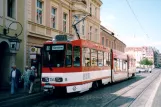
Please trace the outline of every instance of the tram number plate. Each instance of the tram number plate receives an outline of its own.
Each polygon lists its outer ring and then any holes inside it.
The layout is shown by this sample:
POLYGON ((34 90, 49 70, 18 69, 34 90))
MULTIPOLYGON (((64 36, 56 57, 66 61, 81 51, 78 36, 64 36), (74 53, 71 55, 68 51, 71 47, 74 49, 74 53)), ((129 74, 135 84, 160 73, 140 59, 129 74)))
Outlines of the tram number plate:
POLYGON ((55 87, 51 85, 45 85, 44 88, 47 89, 54 89, 55 87))
POLYGON ((91 79, 90 78, 90 73, 84 73, 83 76, 83 80, 91 79))

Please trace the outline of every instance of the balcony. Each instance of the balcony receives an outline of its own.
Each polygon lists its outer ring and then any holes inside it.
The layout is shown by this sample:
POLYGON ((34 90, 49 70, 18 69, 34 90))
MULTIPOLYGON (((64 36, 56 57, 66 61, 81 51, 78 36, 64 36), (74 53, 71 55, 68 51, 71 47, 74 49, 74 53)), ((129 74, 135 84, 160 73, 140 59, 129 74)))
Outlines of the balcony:
POLYGON ((83 12, 87 13, 88 12, 87 9, 87 2, 84 0, 72 0, 72 10, 75 11, 83 12))

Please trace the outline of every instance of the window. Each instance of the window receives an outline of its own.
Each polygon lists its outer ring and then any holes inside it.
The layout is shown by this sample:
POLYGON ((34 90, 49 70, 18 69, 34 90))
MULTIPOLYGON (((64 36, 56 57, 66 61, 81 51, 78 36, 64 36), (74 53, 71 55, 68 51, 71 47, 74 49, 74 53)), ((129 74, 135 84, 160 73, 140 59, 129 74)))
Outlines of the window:
POLYGON ((95 7, 95 15, 97 18, 97 7, 95 7))
POLYGON ((69 44, 67 46, 66 54, 66 58, 65 63, 66 67, 71 67, 72 63, 72 46, 73 45, 69 44))
POLYGON ((111 41, 109 41, 109 48, 111 48, 111 41))
POLYGON ((110 66, 110 53, 104 52, 104 66, 110 66))
POLYGON ((97 29, 95 29, 95 38, 97 38, 97 29))
POLYGON ((90 2, 90 14, 92 14, 92 4, 90 2))
POLYGON ((118 66, 117 59, 114 59, 114 71, 117 71, 118 70, 118 66))
POLYGON ((82 35, 86 34, 85 33, 85 23, 83 19, 82 24, 82 35))
POLYGON ((62 44, 54 44, 52 45, 46 45, 44 46, 43 57, 43 66, 46 67, 64 67, 64 58, 66 47, 66 45, 62 44))
POLYGON ((82 51, 82 66, 91 66, 90 52, 90 49, 88 48, 83 48, 82 51))
POLYGON ((74 46, 73 49, 74 55, 73 59, 74 57, 74 66, 76 67, 80 66, 80 47, 78 46, 74 46))
POLYGON ((92 26, 90 26, 90 39, 88 40, 92 40, 92 26))
POLYGON ((104 58, 104 56, 102 51, 98 51, 98 66, 104 66, 103 56, 104 58))
POLYGON ((102 45, 104 45, 104 37, 102 37, 102 45))
POLYGON ((108 47, 108 39, 106 39, 106 47, 108 47))
POLYGON ((98 62, 97 55, 97 50, 93 49, 91 49, 91 66, 97 66, 97 60, 98 62))
POLYGON ((114 49, 116 49, 116 43, 114 41, 114 49))
POLYGON ((16 0, 7 0, 7 16, 11 18, 16 19, 16 0))
POLYGON ((38 24, 42 24, 42 23, 43 11, 42 13, 43 9, 43 5, 42 7, 43 3, 43 2, 39 0, 37 0, 37 22, 38 24))
POLYGON ((112 50, 113 48, 113 41, 112 43, 112 50))
POLYGON ((120 60, 118 59, 116 59, 117 61, 116 71, 119 71, 120 69, 120 60))
POLYGON ((67 30, 67 14, 65 13, 63 13, 63 31, 66 32, 67 30))
POLYGON ((57 12, 56 14, 57 10, 57 9, 52 7, 51 14, 51 19, 52 27, 55 28, 56 28, 56 16, 57 12))
POLYGON ((120 71, 124 70, 123 69, 123 60, 120 60, 120 64, 119 68, 120 66, 120 71))

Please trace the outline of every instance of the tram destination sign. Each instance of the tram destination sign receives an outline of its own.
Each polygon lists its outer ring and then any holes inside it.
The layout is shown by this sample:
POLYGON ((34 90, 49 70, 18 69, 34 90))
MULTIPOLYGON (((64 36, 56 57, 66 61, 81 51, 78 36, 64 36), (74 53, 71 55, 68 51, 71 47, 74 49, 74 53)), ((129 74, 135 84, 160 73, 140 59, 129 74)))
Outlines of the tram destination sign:
POLYGON ((67 35, 56 35, 55 38, 56 41, 67 41, 67 35))
POLYGON ((56 46, 52 46, 52 50, 64 50, 64 46, 62 45, 54 45, 56 46))

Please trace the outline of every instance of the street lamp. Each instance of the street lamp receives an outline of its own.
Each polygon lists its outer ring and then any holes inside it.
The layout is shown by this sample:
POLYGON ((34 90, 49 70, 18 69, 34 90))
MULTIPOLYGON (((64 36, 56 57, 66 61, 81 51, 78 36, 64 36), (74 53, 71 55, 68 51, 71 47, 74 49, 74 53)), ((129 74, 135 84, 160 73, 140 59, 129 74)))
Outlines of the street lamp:
POLYGON ((9 39, 10 45, 10 49, 14 51, 19 51, 20 45, 20 40, 18 39, 19 38, 13 37, 9 39))
POLYGON ((20 25, 21 29, 19 34, 16 33, 15 36, 10 36, 10 38, 8 39, 10 43, 10 49, 14 51, 19 51, 20 46, 20 42, 21 42, 19 38, 18 40, 18 36, 22 34, 23 28, 21 23, 19 22, 13 21, 13 23, 12 21, 7 29, 5 27, 3 30, 4 35, 7 35, 8 34, 10 30, 10 26, 15 23, 20 25))

